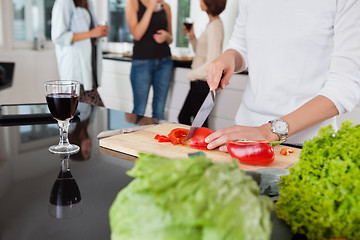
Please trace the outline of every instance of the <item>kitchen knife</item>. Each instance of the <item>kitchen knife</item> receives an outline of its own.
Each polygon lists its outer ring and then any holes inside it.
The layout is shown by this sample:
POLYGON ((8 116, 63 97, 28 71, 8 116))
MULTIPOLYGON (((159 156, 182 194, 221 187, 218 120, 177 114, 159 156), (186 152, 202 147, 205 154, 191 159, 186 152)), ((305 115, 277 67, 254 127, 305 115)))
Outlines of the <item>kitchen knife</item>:
POLYGON ((110 130, 101 132, 97 135, 97 139, 100 140, 100 139, 116 135, 121 134, 129 133, 145 129, 157 125, 155 124, 151 124, 149 125, 145 125, 132 127, 119 129, 115 130, 110 130))
POLYGON ((195 117, 195 118, 187 135, 185 140, 189 140, 194 134, 196 130, 202 126, 206 119, 209 115, 214 106, 215 102, 216 93, 220 88, 219 86, 218 88, 214 90, 209 92, 207 96, 197 114, 195 117))

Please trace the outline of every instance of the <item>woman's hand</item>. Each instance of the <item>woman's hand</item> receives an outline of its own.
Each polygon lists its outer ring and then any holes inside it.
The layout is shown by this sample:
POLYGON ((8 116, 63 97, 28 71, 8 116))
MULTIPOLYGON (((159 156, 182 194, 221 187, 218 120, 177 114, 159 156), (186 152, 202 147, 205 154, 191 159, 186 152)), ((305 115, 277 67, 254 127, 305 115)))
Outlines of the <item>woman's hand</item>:
POLYGON ((234 72, 239 66, 243 65, 243 60, 241 55, 236 51, 232 49, 227 50, 221 55, 216 58, 211 62, 207 66, 207 80, 210 90, 215 90, 219 85, 222 89, 229 84, 229 81, 232 76, 234 72))
POLYGON ((153 12, 157 11, 158 7, 158 0, 149 0, 147 8, 152 10, 153 12))
POLYGON ((161 44, 165 42, 169 42, 167 41, 170 40, 171 36, 170 35, 167 31, 163 30, 158 30, 153 36, 154 40, 159 44, 161 44))
POLYGON ((208 136, 205 140, 208 144, 207 149, 213 149, 219 147, 219 151, 228 152, 225 143, 227 142, 245 140, 259 140, 278 141, 278 136, 270 131, 270 124, 265 124, 259 127, 252 127, 240 126, 238 125, 222 129, 215 132, 208 136))
POLYGON ((108 35, 108 29, 109 31, 108 25, 100 25, 102 26, 98 26, 94 28, 89 31, 90 38, 104 37, 108 35))
POLYGON ((184 23, 183 22, 182 27, 184 32, 188 37, 189 35, 189 39, 194 39, 195 37, 193 27, 193 25, 190 30, 186 30, 188 29, 186 28, 184 23))

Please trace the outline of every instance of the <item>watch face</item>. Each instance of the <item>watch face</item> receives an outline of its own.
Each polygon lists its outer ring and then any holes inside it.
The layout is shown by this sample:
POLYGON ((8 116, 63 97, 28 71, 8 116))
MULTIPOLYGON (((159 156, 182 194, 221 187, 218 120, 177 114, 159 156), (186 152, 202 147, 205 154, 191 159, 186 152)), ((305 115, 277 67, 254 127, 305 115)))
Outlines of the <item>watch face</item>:
POLYGON ((275 132, 281 134, 287 134, 288 130, 287 128, 287 124, 284 122, 280 121, 276 121, 276 123, 275 121, 273 125, 274 131, 275 132))

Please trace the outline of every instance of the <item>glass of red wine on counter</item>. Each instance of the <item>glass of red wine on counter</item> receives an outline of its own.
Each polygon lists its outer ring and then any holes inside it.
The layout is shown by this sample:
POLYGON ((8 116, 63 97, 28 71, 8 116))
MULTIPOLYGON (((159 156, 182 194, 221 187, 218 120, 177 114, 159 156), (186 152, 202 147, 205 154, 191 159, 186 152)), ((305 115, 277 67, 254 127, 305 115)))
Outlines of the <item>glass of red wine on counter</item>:
MULTIPOLYGON (((193 21, 190 17, 186 17, 185 19, 184 17, 183 24, 186 28, 187 31, 190 31, 193 26, 193 21)), ((189 38, 189 36, 187 33, 187 38, 189 38)))
POLYGON ((53 146, 49 147, 49 151, 56 154, 68 154, 75 153, 80 150, 79 146, 69 143, 68 136, 68 132, 70 121, 74 116, 77 108, 80 91, 80 83, 76 81, 56 80, 54 81, 48 81, 44 83, 47 104, 53 118, 57 120, 59 128, 60 134, 60 140, 58 144, 53 146))

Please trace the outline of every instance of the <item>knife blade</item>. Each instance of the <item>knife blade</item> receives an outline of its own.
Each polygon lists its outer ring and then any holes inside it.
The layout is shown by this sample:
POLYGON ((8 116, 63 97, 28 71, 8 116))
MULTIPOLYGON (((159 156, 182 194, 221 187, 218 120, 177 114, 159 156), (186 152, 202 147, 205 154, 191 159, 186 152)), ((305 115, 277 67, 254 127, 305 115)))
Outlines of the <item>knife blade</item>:
POLYGON ((145 129, 157 125, 155 124, 149 124, 151 125, 146 125, 131 127, 114 130, 110 130, 101 132, 97 135, 97 139, 100 140, 100 139, 116 135, 120 134, 124 134, 133 132, 145 129))
POLYGON ((209 91, 209 92, 203 103, 196 116, 185 139, 185 140, 189 140, 194 134, 196 130, 202 126, 206 119, 209 115, 214 106, 215 102, 216 92, 220 89, 218 86, 218 88, 212 91, 209 91))

